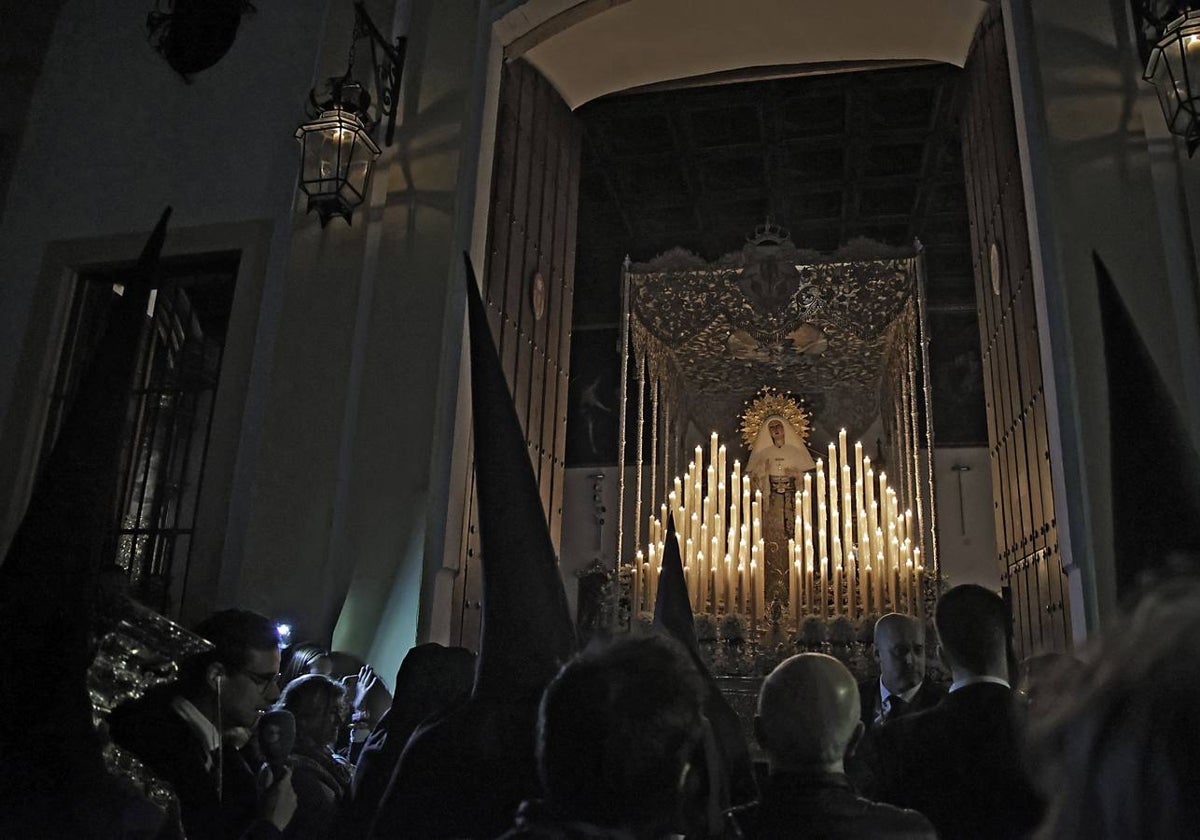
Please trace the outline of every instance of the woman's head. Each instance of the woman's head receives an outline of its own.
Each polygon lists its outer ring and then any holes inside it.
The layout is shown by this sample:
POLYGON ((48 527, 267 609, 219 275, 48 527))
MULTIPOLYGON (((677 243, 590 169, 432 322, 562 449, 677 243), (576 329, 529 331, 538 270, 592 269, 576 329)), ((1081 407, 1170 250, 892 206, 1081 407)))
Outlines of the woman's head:
POLYGON ((337 734, 348 718, 349 710, 345 687, 338 682, 322 674, 307 674, 296 678, 286 686, 274 708, 290 711, 295 718, 298 739, 322 746, 329 746, 336 740, 337 734))
POLYGON ((301 676, 308 674, 323 674, 327 675, 331 673, 331 663, 329 651, 315 643, 307 642, 302 642, 293 646, 285 652, 285 659, 281 676, 284 685, 301 676))

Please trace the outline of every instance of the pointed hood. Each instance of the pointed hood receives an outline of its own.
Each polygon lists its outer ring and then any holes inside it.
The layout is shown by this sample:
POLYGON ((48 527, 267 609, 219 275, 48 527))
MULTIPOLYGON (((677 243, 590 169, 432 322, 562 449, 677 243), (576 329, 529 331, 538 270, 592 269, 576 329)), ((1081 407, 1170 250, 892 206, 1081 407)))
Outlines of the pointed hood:
POLYGON ((25 836, 24 820, 44 834, 77 835, 103 818, 103 810, 113 805, 105 786, 106 776, 86 685, 86 672, 92 658, 91 635, 100 564, 112 557, 109 536, 116 519, 116 468, 121 449, 130 389, 150 289, 154 285, 169 212, 167 207, 135 267, 125 275, 124 296, 113 299, 105 331, 63 421, 59 434, 39 473, 24 516, 0 569, 0 625, 5 628, 5 643, 0 646, 0 704, 0 753, 28 770, 24 790, 37 792, 0 811, 0 835, 25 836), (60 810, 61 802, 77 801, 73 808, 60 810), (79 801, 63 791, 86 793, 79 801))
POLYGON ((1181 419, 1179 410, 1102 259, 1093 251, 1093 261, 1097 278, 1109 396, 1113 530, 1118 592, 1133 592, 1142 572, 1162 568, 1173 553, 1200 553, 1200 461, 1194 444, 1181 419))
POLYGON ((41 465, 23 520, 9 547, 0 580, 31 573, 45 582, 53 572, 46 567, 45 556, 54 554, 62 564, 87 557, 92 567, 98 567, 100 536, 115 523, 115 482, 96 482, 95 476, 112 476, 120 451, 134 364, 140 344, 140 326, 145 317, 148 294, 156 281, 157 269, 171 207, 165 208, 136 265, 126 275, 123 295, 113 298, 106 328, 45 463, 41 465))
POLYGON ((368 835, 377 840, 416 837, 494 837, 506 831, 520 802, 539 793, 535 749, 538 704, 544 688, 574 651, 575 641, 562 582, 528 452, 468 256, 466 265, 476 486, 481 549, 483 621, 472 695, 464 704, 419 727, 406 744, 368 835))
POLYGON ((475 466, 482 567, 482 628, 474 695, 510 696, 517 691, 541 691, 575 649, 575 639, 559 568, 525 440, 491 332, 469 256, 464 254, 466 264, 475 466))
MULTIPOLYGON (((731 806, 745 804, 757 798, 757 787, 744 729, 737 714, 725 698, 703 659, 700 652, 673 516, 669 515, 662 564, 655 603, 653 625, 683 645, 691 655, 705 681, 707 690, 703 709, 713 731, 709 746, 709 761, 715 755, 723 770, 711 776, 710 805, 721 811, 731 806)), ((719 822, 715 814, 710 816, 710 826, 717 826, 719 822)))
POLYGON ((668 514, 667 531, 653 616, 653 626, 665 632, 686 647, 701 666, 699 646, 695 631, 694 618, 683 569, 681 553, 676 531, 673 514, 668 514))

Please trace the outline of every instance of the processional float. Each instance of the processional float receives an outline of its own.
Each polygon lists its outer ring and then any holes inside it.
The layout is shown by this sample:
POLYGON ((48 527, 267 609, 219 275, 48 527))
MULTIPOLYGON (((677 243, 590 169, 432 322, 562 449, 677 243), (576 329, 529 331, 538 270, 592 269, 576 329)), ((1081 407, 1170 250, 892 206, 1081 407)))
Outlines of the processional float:
POLYGON ((618 566, 631 626, 652 611, 669 516, 675 522, 693 611, 716 622, 739 624, 748 638, 841 618, 864 623, 891 610, 925 617, 939 578, 934 495, 928 342, 923 295, 923 258, 920 245, 899 249, 860 239, 830 255, 797 249, 784 231, 768 222, 747 239, 746 247, 711 264, 678 248, 644 264, 624 265, 622 289, 620 453, 634 449, 631 467, 619 457, 618 566), (627 428, 626 413, 632 400, 637 429, 627 428), (857 438, 873 430, 867 444, 857 438))

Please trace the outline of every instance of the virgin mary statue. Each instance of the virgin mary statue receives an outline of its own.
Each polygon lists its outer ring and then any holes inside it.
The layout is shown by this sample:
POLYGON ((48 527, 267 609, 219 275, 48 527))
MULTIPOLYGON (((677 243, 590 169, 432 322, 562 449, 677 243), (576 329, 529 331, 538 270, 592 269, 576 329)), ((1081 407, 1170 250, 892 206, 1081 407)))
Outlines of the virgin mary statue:
POLYGON ((768 417, 762 422, 749 457, 746 472, 753 482, 753 488, 763 492, 762 531, 764 543, 764 569, 765 599, 768 610, 774 612, 776 602, 785 610, 789 603, 788 580, 788 540, 794 537, 795 497, 804 473, 816 467, 803 438, 783 415, 777 414, 768 417))

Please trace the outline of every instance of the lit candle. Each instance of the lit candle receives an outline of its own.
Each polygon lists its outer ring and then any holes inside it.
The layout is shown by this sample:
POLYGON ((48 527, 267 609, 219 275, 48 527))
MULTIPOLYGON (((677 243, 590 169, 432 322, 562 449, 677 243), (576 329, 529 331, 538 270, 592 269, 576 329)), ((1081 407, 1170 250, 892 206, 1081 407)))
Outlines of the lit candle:
POLYGON ((745 564, 739 564, 737 571, 738 573, 738 612, 745 615, 748 611, 748 582, 746 578, 747 569, 745 564))
POLYGON ((924 571, 924 567, 921 561, 921 553, 919 548, 913 547, 913 561, 916 568, 917 594, 917 613, 923 624, 926 616, 924 571))
POLYGON ((722 520, 717 530, 719 538, 719 544, 720 553, 717 557, 723 556, 725 551, 724 540, 724 526, 723 522, 727 503, 727 482, 728 474, 726 466, 726 451, 725 446, 721 445, 718 450, 717 487, 718 498, 716 504, 716 512, 722 520))
POLYGON ((862 595, 864 614, 872 612, 873 595, 870 578, 866 571, 871 565, 871 552, 867 526, 867 517, 866 512, 859 509, 859 546, 857 558, 862 576, 860 583, 860 588, 862 595))
POLYGON ((701 613, 706 612, 706 605, 708 593, 708 587, 709 575, 707 571, 704 552, 701 550, 696 550, 696 594, 695 603, 693 608, 695 612, 701 613))
POLYGON ((710 467, 715 468, 718 464, 718 437, 717 432, 713 431, 710 435, 710 453, 709 461, 710 467))
POLYGON ((894 609, 898 612, 904 611, 902 604, 903 593, 901 587, 901 581, 902 573, 899 561, 899 543, 893 535, 890 540, 890 551, 889 563, 892 573, 889 582, 892 586, 895 594, 893 599, 894 603, 894 609))
POLYGON ((788 580, 789 602, 788 607, 789 621, 795 622, 798 613, 797 598, 799 583, 799 577, 797 573, 796 548, 795 538, 789 538, 787 554, 788 560, 788 580))
MULTIPOLYGON (((864 458, 864 463, 866 470, 865 494, 864 505, 868 515, 869 535, 873 541, 875 530, 879 527, 878 522, 877 507, 875 499, 875 480, 874 473, 870 466, 870 458, 864 458)), ((871 555, 873 557, 877 548, 873 543, 871 555)))
POLYGON ((642 608, 642 573, 644 561, 642 550, 635 551, 635 561, 633 565, 632 576, 632 586, 633 594, 631 600, 632 607, 631 626, 636 622, 637 616, 642 608))
POLYGON ((842 469, 848 465, 847 433, 845 428, 841 428, 839 432, 838 443, 839 465, 842 469))
POLYGON ((886 560, 886 548, 882 529, 877 529, 873 542, 873 547, 876 552, 876 584, 879 596, 878 601, 881 613, 887 611, 888 589, 887 583, 888 579, 888 570, 886 560))
MULTIPOLYGON (((819 577, 820 583, 818 592, 819 596, 818 607, 818 614, 822 619, 826 618, 828 614, 829 594, 830 583, 829 560, 826 555, 820 555, 818 560, 819 564, 819 577)), ((819 534, 819 542, 824 543, 823 535, 819 534)))
POLYGON ((749 570, 749 582, 751 593, 749 608, 751 629, 752 634, 757 634, 758 613, 757 610, 757 599, 754 594, 757 588, 756 579, 759 572, 757 558, 757 546, 751 546, 751 560, 749 570))
POLYGON ((727 553, 724 558, 724 567, 726 579, 725 592, 725 612, 732 613, 737 612, 737 586, 734 567, 732 557, 727 553))
POLYGON ((722 556, 719 552, 719 539, 714 535, 710 540, 708 557, 710 558, 712 595, 712 611, 715 615, 721 611, 722 590, 724 579, 724 570, 720 561, 722 556))
POLYGON ((656 600, 658 579, 660 570, 659 566, 658 557, 655 550, 655 546, 651 545, 648 549, 647 575, 648 579, 647 596, 647 609, 652 610, 656 600))
MULTIPOLYGON (((757 500, 752 504, 751 535, 751 544, 753 545, 757 543, 761 537, 761 502, 757 500)), ((761 500, 761 491, 757 494, 761 500)))
POLYGON ((916 609, 913 594, 912 582, 913 572, 913 565, 911 559, 905 561, 905 566, 904 583, 905 589, 906 611, 908 614, 915 615, 916 609))
POLYGON ((886 600, 886 595, 883 581, 886 575, 885 553, 881 548, 876 555, 875 576, 875 587, 877 595, 876 601, 879 613, 883 614, 889 611, 886 600))
POLYGON ((845 569, 846 581, 846 594, 847 612, 851 617, 855 617, 856 593, 856 571, 852 560, 854 543, 853 533, 855 518, 851 492, 850 467, 846 463, 842 468, 842 535, 842 540, 846 557, 845 569))
POLYGON ((842 612, 842 562, 841 541, 835 530, 832 539, 832 554, 831 558, 833 569, 832 615, 836 616, 842 612))
POLYGON ((815 579, 814 550, 811 526, 806 526, 805 534, 804 559, 805 574, 804 578, 805 594, 805 611, 810 614, 815 612, 815 579))
POLYGON ((694 575, 689 572, 695 567, 695 549, 693 541, 688 537, 685 541, 685 576, 688 586, 689 599, 695 609, 698 591, 697 582, 694 575))
POLYGON ((761 538, 758 545, 759 564, 760 562, 758 583, 759 613, 762 618, 768 618, 765 605, 765 590, 766 570, 765 565, 766 561, 765 554, 765 541, 761 538))

